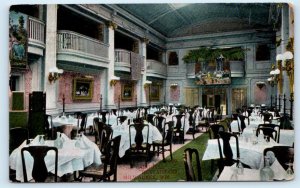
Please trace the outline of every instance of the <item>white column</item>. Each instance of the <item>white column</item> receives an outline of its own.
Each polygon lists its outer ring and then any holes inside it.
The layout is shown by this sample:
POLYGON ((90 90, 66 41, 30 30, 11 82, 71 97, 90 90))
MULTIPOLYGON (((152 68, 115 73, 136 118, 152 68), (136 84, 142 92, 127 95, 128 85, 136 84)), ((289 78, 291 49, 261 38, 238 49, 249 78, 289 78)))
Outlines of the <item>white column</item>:
POLYGON ((144 88, 145 82, 147 78, 146 75, 147 70, 146 59, 147 61, 146 52, 146 41, 141 41, 139 46, 140 48, 139 52, 141 56, 145 57, 144 58, 143 60, 144 66, 144 71, 142 71, 142 76, 140 80, 138 82, 138 91, 141 91, 137 93, 137 95, 139 106, 145 106, 149 105, 147 103, 146 93, 144 88))
POLYGON ((44 83, 46 95, 46 107, 47 113, 51 114, 58 113, 57 106, 57 87, 58 81, 55 82, 50 84, 49 80, 48 82, 49 69, 53 67, 56 67, 56 48, 57 20, 57 5, 55 4, 48 4, 47 7, 46 22, 46 26, 45 57, 45 74, 44 83))
POLYGON ((107 97, 103 98, 107 100, 104 100, 106 105, 105 106, 106 109, 111 109, 116 108, 114 102, 114 86, 111 86, 110 83, 110 78, 112 78, 114 74, 114 31, 114 27, 111 23, 108 28, 108 38, 109 50, 108 52, 109 66, 106 72, 106 78, 104 81, 105 84, 104 84, 106 88, 104 92, 106 92, 105 95, 107 97))

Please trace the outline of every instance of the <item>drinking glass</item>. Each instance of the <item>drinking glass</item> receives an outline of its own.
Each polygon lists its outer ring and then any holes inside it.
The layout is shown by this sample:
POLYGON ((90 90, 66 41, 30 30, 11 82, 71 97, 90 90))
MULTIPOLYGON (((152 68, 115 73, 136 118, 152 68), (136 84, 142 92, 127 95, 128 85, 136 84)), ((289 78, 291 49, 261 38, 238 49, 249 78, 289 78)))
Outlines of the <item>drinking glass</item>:
POLYGON ((288 169, 286 171, 286 180, 292 180, 294 177, 294 173, 292 169, 293 163, 289 162, 290 163, 285 163, 288 165, 288 169))

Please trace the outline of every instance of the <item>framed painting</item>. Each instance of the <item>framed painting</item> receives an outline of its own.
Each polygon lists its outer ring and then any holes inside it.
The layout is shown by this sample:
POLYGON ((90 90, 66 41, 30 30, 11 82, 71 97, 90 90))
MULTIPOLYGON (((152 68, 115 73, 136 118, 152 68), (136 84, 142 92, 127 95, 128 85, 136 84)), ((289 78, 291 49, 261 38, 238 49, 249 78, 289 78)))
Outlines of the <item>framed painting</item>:
POLYGON ((160 98, 160 86, 158 85, 151 85, 150 88, 150 99, 153 101, 161 99, 160 98))
POLYGON ((75 78, 73 81, 73 99, 76 100, 91 100, 93 96, 93 85, 94 81, 92 79, 82 78, 75 78))
POLYGON ((122 86, 121 93, 122 91, 121 98, 123 100, 132 100, 133 92, 133 84, 131 83, 123 83, 122 86))

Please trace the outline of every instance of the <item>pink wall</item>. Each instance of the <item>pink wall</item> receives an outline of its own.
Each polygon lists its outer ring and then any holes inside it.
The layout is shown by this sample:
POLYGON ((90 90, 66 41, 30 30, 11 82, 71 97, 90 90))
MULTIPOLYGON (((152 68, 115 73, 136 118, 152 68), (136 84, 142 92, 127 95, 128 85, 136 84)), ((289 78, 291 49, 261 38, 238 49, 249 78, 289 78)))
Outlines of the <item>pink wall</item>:
POLYGON ((172 87, 170 87, 170 101, 175 102, 175 101, 179 101, 180 97, 180 87, 178 86, 174 88, 172 87))
POLYGON ((65 104, 80 103, 84 103, 88 102, 93 103, 99 103, 100 101, 100 79, 99 75, 94 75, 93 77, 94 83, 93 96, 92 100, 74 100, 72 99, 73 83, 73 79, 76 78, 80 77, 84 77, 85 75, 79 73, 75 73, 67 72, 65 71, 59 81, 59 87, 58 102, 62 102, 63 94, 65 97, 65 104))
POLYGON ((254 88, 254 102, 255 104, 259 104, 266 103, 267 99, 267 87, 265 86, 260 89, 255 85, 254 88))
POLYGON ((32 72, 29 68, 24 74, 25 80, 25 110, 28 110, 29 108, 29 95, 32 91, 32 72))
POLYGON ((132 84, 134 85, 133 88, 134 88, 133 95, 132 100, 126 100, 122 101, 121 92, 122 88, 122 84, 123 84, 126 82, 121 80, 117 82, 115 86, 113 86, 114 88, 114 101, 117 108, 118 106, 118 101, 120 96, 120 106, 122 109, 122 106, 135 106, 136 104, 137 88, 137 84, 135 83, 132 84))

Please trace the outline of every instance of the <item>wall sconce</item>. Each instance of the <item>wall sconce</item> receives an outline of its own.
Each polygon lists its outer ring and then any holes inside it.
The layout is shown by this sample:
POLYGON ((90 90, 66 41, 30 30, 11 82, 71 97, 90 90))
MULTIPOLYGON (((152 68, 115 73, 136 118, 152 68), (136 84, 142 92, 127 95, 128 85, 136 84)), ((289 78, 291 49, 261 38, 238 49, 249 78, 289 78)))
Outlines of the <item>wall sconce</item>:
POLYGON ((292 52, 288 51, 287 51, 283 54, 282 55, 282 66, 283 70, 285 70, 289 73, 292 69, 293 71, 294 66, 293 65, 293 61, 290 61, 293 59, 293 55, 292 52))
MULTIPOLYGON (((270 72, 271 77, 267 80, 269 84, 273 87, 274 87, 274 85, 278 83, 279 79, 280 70, 278 69, 279 68, 275 69, 275 65, 272 65, 272 70, 270 72)), ((278 60, 276 56, 276 58, 279 62, 279 59, 278 60)), ((278 57, 280 58, 282 57, 278 57)))
POLYGON ((146 80, 144 84, 144 88, 146 88, 146 87, 151 85, 152 83, 152 81, 146 80))
POLYGON ((56 67, 52 68, 50 68, 49 71, 48 80, 50 83, 51 85, 52 83, 53 82, 54 82, 59 79, 62 74, 63 74, 63 70, 61 69, 59 69, 56 67))
POLYGON ((174 89, 177 88, 178 84, 179 83, 173 83, 169 86, 174 89))
POLYGON ((266 82, 259 81, 257 83, 256 81, 256 86, 260 89, 262 89, 264 87, 265 83, 266 82))
POLYGON ((120 80, 120 77, 116 77, 114 74, 110 79, 110 85, 111 87, 116 85, 117 81, 120 80))

